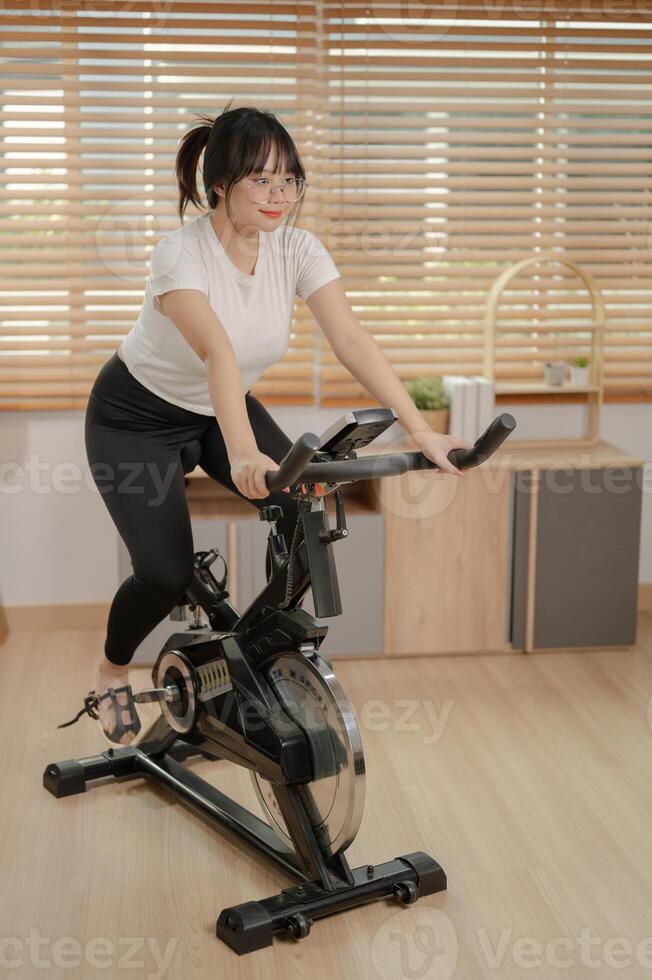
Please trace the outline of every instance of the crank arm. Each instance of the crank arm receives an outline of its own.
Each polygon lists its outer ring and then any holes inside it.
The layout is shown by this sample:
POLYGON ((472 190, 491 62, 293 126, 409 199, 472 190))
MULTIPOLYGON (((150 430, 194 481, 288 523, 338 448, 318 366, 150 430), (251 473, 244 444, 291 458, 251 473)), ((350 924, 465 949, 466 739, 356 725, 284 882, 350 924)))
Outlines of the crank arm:
POLYGON ((180 692, 178 686, 174 685, 170 685, 162 688, 146 690, 133 694, 133 702, 158 702, 165 701, 169 703, 178 700, 180 696, 180 692))

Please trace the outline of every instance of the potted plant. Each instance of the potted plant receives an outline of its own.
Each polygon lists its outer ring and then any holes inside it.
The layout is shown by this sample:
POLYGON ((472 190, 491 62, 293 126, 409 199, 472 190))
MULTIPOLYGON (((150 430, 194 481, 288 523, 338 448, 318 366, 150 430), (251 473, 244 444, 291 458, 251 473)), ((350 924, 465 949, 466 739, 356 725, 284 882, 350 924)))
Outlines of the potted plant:
POLYGON ((589 383, 589 373, 588 358, 585 356, 578 356, 571 362, 571 384, 579 386, 587 386, 589 383))
POLYGON ((434 431, 444 434, 448 434, 449 408, 449 399, 444 390, 442 378, 434 376, 423 376, 404 382, 404 386, 427 423, 434 431))

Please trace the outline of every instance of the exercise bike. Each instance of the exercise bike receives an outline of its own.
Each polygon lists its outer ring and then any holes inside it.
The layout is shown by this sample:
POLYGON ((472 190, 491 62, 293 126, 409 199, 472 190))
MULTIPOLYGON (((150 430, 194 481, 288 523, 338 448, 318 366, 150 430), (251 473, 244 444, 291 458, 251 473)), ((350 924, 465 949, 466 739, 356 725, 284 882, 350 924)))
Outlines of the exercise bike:
MULTIPOLYGON (((275 934, 304 939, 316 919, 386 896, 406 905, 447 888, 446 872, 429 854, 417 851, 376 866, 349 867, 345 855, 362 822, 365 794, 365 765, 361 737, 351 708, 329 662, 319 653, 329 628, 316 620, 339 615, 342 610, 332 544, 348 535, 341 484, 438 466, 419 451, 357 456, 357 452, 398 420, 392 408, 372 408, 347 412, 320 437, 308 432, 296 440, 277 470, 266 473, 269 491, 289 487, 299 512, 292 542, 286 542, 275 526, 283 511, 277 506, 261 507, 259 519, 269 521, 267 582, 256 599, 240 614, 229 600, 225 575, 218 581, 209 568, 220 555, 216 549, 195 553, 193 579, 173 617, 193 616, 190 626, 169 636, 152 669, 153 690, 135 694, 135 700, 160 702, 161 713, 137 746, 110 748, 98 755, 47 765, 42 785, 58 798, 80 793, 94 780, 111 776, 120 780, 144 776, 159 783, 217 828, 233 832, 298 882, 272 897, 223 909, 217 920, 216 935, 240 955, 271 945, 275 934), (266 821, 216 789, 182 763, 193 755, 230 761, 249 770, 266 821), (336 527, 330 528, 324 498, 335 493, 336 527), (315 617, 300 607, 308 587, 312 589, 315 617)), ((483 463, 516 427, 512 415, 500 414, 470 449, 453 449, 447 457, 461 470, 483 463)))

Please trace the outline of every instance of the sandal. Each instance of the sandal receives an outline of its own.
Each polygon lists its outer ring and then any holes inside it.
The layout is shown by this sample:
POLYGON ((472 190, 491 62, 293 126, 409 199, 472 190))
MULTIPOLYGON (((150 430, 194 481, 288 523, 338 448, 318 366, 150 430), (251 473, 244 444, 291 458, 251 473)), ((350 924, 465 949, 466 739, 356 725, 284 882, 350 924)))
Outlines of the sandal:
POLYGON ((100 702, 110 697, 115 714, 116 727, 110 734, 102 727, 103 734, 111 741, 118 743, 123 735, 130 732, 137 736, 141 729, 141 723, 134 705, 135 700, 146 700, 134 695, 130 684, 115 688, 109 687, 105 693, 100 696, 93 690, 84 698, 84 706, 73 719, 68 722, 58 725, 57 728, 65 728, 77 722, 81 716, 85 713, 96 720, 100 720, 97 711, 100 702), (128 709, 132 716, 132 721, 125 725, 122 716, 122 709, 128 709), (127 704, 118 704, 117 695, 123 692, 127 694, 127 704))
POLYGON ((135 702, 159 702, 163 700, 170 702, 180 695, 175 684, 168 687, 151 689, 134 694, 130 684, 116 688, 109 687, 105 693, 99 697, 93 689, 84 699, 84 706, 73 719, 56 727, 59 729, 67 727, 77 722, 81 716, 85 713, 95 720, 100 720, 97 710, 100 701, 111 698, 116 718, 116 729, 109 735, 102 726, 102 732, 111 741, 118 743, 123 734, 130 732, 137 734, 141 731, 141 723, 134 706, 135 702), (129 709, 133 719, 129 724, 125 725, 121 716, 121 709, 129 709), (127 704, 118 704, 116 695, 125 691, 127 695, 127 704))

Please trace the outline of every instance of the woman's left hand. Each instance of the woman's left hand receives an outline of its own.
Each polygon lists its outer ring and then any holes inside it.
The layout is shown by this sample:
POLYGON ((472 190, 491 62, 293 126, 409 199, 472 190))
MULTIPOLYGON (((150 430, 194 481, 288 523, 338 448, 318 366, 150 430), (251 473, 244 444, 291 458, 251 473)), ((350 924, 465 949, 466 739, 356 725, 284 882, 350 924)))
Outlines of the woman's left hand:
POLYGON ((465 475, 465 471, 461 470, 452 463, 447 457, 451 450, 459 448, 466 449, 473 448, 473 444, 459 437, 434 432, 434 430, 409 433, 419 450, 429 459, 437 464, 441 470, 459 476, 465 475))

